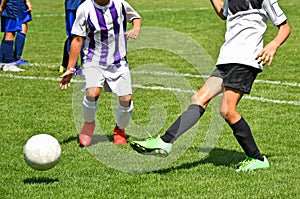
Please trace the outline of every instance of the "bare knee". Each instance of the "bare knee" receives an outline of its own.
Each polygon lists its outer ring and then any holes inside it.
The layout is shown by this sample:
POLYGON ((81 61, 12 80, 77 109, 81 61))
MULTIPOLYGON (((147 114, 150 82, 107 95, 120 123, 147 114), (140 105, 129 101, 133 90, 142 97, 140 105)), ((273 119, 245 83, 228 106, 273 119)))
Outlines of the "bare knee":
POLYGON ((125 107, 129 107, 131 105, 132 95, 127 95, 123 96, 119 96, 119 102, 121 106, 125 107))
POLYGON ((220 114, 222 118, 224 118, 227 122, 227 120, 229 117, 229 111, 225 111, 227 110, 221 108, 220 110, 220 114))
POLYGON ((5 40, 12 41, 10 40, 14 40, 15 34, 14 32, 6 32, 5 35, 5 40))
POLYGON ((86 92, 86 98, 90 101, 97 101, 100 95, 100 88, 88 88, 86 92))
POLYGON ((241 117, 239 113, 234 110, 230 110, 222 108, 220 110, 220 114, 224 119, 227 123, 232 124, 236 123, 241 117))
POLYGON ((208 104, 211 98, 209 97, 211 96, 206 96, 205 93, 203 93, 199 91, 195 93, 194 93, 191 99, 191 102, 189 103, 193 104, 197 104, 203 107, 203 108, 207 108, 206 107, 208 104))

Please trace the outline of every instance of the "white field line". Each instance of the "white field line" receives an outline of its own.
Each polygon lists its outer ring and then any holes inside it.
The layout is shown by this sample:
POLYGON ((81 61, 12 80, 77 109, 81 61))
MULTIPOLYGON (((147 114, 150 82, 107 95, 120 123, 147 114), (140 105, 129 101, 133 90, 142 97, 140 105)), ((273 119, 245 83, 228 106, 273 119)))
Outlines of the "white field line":
MULTIPOLYGON (((291 101, 279 100, 269 99, 261 97, 249 96, 245 96, 244 98, 251 100, 263 102, 273 103, 278 104, 293 105, 297 106, 300 105, 300 101, 291 101)), ((196 91, 192 90, 183 90, 179 88, 172 88, 157 86, 146 86, 135 84, 131 85, 135 88, 149 89, 152 90, 162 90, 176 92, 193 93, 196 91)), ((60 78, 47 77, 27 76, 23 76, 11 74, 0 74, 0 77, 12 78, 21 79, 40 80, 54 81, 59 82, 60 80, 60 78)), ((79 80, 73 79, 72 82, 83 82, 83 80, 79 80)))
MULTIPOLYGON (((293 101, 277 100, 269 99, 261 97, 249 96, 245 96, 244 98, 251 100, 263 102, 266 102, 278 104, 295 105, 297 106, 300 105, 300 101, 293 101)), ((137 85, 133 85, 133 87, 138 88, 148 89, 155 90, 162 90, 176 92, 193 93, 196 91, 190 90, 183 90, 179 88, 169 88, 157 86, 147 86, 137 85)))
MULTIPOLYGON (((169 12, 186 11, 198 11, 207 10, 211 8, 205 7, 200 7, 198 8, 171 8, 155 9, 144 9, 138 10, 136 11, 140 13, 144 13, 161 12, 169 12)), ((34 18, 49 17, 65 17, 65 14, 37 14, 33 15, 34 18)))
MULTIPOLYGON (((162 72, 158 71, 154 72, 136 71, 132 70, 131 73, 136 74, 144 74, 155 75, 166 76, 183 77, 200 78, 207 78, 210 76, 206 75, 202 75, 186 74, 177 73, 167 72, 162 72)), ((273 85, 280 85, 296 87, 300 87, 300 83, 290 82, 273 81, 265 80, 255 80, 256 83, 270 84, 273 85)))
POLYGON ((33 18, 37 18, 52 17, 65 17, 65 14, 33 14, 33 18))
MULTIPOLYGON (((142 74, 157 75, 161 75, 179 77, 184 77, 199 78, 203 78, 205 79, 209 77, 208 75, 201 75, 187 74, 189 73, 184 74, 180 73, 162 72, 159 71, 155 72, 137 71, 132 70, 131 73, 134 74, 142 74)), ((276 85, 289 86, 296 87, 300 87, 300 83, 294 82, 283 82, 279 81, 261 80, 255 80, 255 83, 267 84, 276 85)), ((58 65, 41 64, 35 63, 30 64, 33 66, 56 68, 58 69, 58 65)))
POLYGON ((207 10, 211 8, 205 7, 200 7, 198 8, 170 8, 156 9, 152 10, 154 9, 146 10, 148 9, 142 10, 137 10, 137 12, 161 12, 166 11, 170 12, 179 11, 198 11, 207 10))
MULTIPOLYGON (((147 74, 151 75, 168 76, 181 77, 200 78, 205 78, 205 79, 209 77, 208 75, 203 75, 185 74, 179 73, 165 72, 159 71, 153 72, 141 71, 137 71, 131 70, 131 73, 134 74, 147 74)), ((300 87, 300 83, 292 82, 271 81, 269 81, 271 80, 255 80, 255 83, 269 84, 274 85, 278 85, 296 87, 300 87)), ((56 68, 58 69, 58 65, 53 65, 36 63, 32 63, 33 66, 43 67, 56 68)))
MULTIPOLYGON (((183 11, 199 11, 212 9, 209 7, 199 7, 197 8, 173 8, 151 9, 145 9, 137 10, 137 12, 144 13, 161 12, 165 12, 163 11, 170 12, 183 11)), ((64 12, 63 14, 35 14, 32 16, 37 18, 44 17, 65 17, 65 16, 64 12)), ((291 3, 285 3, 286 6, 295 6, 299 4, 291 3)))

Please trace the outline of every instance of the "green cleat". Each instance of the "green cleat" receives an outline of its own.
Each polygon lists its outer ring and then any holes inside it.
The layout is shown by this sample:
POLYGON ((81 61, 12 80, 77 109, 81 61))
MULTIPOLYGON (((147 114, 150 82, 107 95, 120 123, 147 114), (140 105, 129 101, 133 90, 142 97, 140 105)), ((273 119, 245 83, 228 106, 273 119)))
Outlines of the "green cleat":
POLYGON ((256 169, 265 168, 269 168, 270 166, 268 161, 266 157, 264 155, 264 161, 259 160, 254 158, 249 157, 244 160, 244 161, 240 163, 240 165, 238 169, 236 169, 237 172, 250 171, 252 171, 256 169))
POLYGON ((173 144, 164 142, 160 137, 156 137, 158 138, 150 138, 144 141, 134 141, 130 142, 131 147, 136 151, 139 153, 146 155, 152 155, 162 157, 167 157, 169 154, 172 148, 172 145, 173 144))
POLYGON ((62 73, 66 72, 66 68, 62 66, 60 66, 59 69, 59 74, 64 74, 62 73))

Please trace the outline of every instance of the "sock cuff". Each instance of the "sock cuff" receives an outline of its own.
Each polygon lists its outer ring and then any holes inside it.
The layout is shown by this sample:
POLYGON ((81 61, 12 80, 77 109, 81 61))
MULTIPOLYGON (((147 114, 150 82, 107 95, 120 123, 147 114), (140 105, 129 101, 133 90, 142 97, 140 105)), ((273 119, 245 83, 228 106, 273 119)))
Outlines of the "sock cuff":
POLYGON ((24 38, 26 38, 26 34, 19 32, 18 31, 17 36, 24 38))
POLYGON ((89 101, 86 96, 84 96, 83 103, 84 106, 88 108, 97 108, 98 106, 98 101, 89 101))
POLYGON ((6 44, 13 44, 15 42, 12 40, 4 40, 2 41, 6 44))
POLYGON ((241 126, 246 123, 246 122, 242 116, 241 119, 235 123, 233 124, 229 124, 229 125, 234 132, 237 130, 235 129, 237 129, 241 126))
POLYGON ((119 104, 118 107, 118 109, 122 112, 128 112, 132 111, 134 107, 132 99, 130 102, 130 106, 129 107, 125 107, 119 104))
POLYGON ((188 108, 190 110, 191 110, 195 111, 200 112, 201 116, 205 111, 205 109, 201 106, 197 104, 190 104, 188 108))

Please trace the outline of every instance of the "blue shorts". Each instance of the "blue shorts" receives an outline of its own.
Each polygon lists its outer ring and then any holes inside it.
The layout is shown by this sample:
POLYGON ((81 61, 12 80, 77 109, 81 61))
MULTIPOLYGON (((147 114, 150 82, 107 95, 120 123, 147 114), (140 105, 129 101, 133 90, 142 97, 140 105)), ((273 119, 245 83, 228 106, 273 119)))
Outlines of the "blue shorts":
POLYGON ((67 9, 65 18, 66 28, 66 32, 67 36, 74 36, 71 33, 72 27, 74 23, 76 16, 76 10, 72 11, 74 10, 68 10, 67 9))
POLYGON ((32 17, 31 12, 25 11, 23 11, 21 15, 21 19, 22 23, 26 23, 32 20, 32 17))
POLYGON ((18 19, 6 17, 2 16, 1 19, 1 32, 14 32, 21 31, 22 29, 22 21, 18 19))

